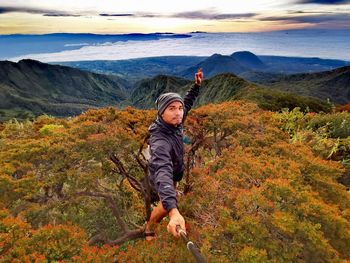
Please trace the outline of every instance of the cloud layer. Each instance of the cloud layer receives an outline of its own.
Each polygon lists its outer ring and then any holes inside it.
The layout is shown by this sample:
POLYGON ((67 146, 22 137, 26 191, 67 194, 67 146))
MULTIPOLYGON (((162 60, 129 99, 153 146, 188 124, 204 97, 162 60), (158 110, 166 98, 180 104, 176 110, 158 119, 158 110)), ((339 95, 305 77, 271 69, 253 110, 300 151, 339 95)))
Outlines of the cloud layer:
POLYGON ((345 32, 335 32, 330 30, 321 32, 315 31, 311 31, 306 33, 302 31, 287 32, 254 33, 244 34, 245 33, 207 34, 193 34, 192 38, 172 39, 167 39, 143 41, 134 41, 107 43, 100 45, 83 46, 81 49, 53 53, 41 54, 33 54, 9 59, 15 61, 26 58, 36 59, 45 62, 100 60, 117 60, 159 56, 209 56, 215 53, 229 55, 236 51, 247 50, 260 55, 272 55, 295 56, 311 57, 332 58, 350 60, 350 46, 346 43, 350 43, 350 36, 349 31, 345 32), (342 50, 341 54, 338 50, 342 50))

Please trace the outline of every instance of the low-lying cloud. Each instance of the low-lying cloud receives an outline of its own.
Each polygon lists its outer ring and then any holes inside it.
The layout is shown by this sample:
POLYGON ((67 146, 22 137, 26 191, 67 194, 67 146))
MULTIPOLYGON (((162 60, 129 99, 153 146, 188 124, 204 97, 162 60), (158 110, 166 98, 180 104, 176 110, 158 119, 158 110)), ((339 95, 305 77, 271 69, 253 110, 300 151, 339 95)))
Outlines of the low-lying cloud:
POLYGON ((8 58, 8 60, 17 61, 21 59, 28 58, 39 60, 44 62, 75 61, 98 60, 117 60, 147 57, 166 56, 209 56, 215 53, 219 53, 225 55, 229 55, 236 51, 247 50, 259 55, 274 55, 312 57, 331 58, 350 60, 350 48, 346 43, 350 43, 350 36, 349 31, 336 33, 332 30, 319 34, 317 30, 315 33, 310 32, 296 32, 289 34, 282 32, 278 32, 266 34, 262 33, 237 34, 233 33, 228 33, 194 34, 189 38, 151 40, 143 41, 132 41, 108 43, 100 45, 95 45, 83 46, 79 49, 43 54, 30 54, 18 57, 8 58), (335 35, 337 36, 336 40, 329 44, 330 38, 335 39, 335 35), (341 54, 338 50, 342 50, 341 54))

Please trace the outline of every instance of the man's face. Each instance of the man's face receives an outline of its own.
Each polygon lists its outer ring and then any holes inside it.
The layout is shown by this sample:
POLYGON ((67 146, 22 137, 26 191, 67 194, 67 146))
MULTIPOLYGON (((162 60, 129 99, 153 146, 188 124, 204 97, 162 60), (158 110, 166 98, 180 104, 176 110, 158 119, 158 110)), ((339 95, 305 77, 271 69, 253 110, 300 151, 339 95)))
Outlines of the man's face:
POLYGON ((161 116, 164 121, 168 124, 176 126, 182 123, 183 115, 184 115, 184 111, 182 103, 178 101, 175 101, 168 105, 168 106, 165 110, 161 116))

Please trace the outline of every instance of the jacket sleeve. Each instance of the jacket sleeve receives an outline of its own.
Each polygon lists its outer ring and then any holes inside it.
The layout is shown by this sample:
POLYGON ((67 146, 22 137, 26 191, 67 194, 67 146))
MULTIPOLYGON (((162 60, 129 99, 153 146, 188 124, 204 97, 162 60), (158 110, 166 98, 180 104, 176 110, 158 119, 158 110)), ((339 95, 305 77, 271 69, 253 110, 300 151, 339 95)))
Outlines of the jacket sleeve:
POLYGON ((173 166, 171 156, 171 146, 166 140, 162 139, 156 139, 150 144, 152 156, 150 160, 149 165, 153 167, 155 174, 154 179, 155 187, 160 197, 163 207, 169 212, 173 208, 177 208, 177 204, 176 193, 174 186, 173 179, 173 166))
POLYGON ((184 98, 184 109, 185 107, 184 113, 184 117, 186 117, 188 113, 191 109, 193 105, 195 100, 198 96, 199 94, 199 90, 200 86, 196 84, 194 84, 190 90, 187 93, 184 98))

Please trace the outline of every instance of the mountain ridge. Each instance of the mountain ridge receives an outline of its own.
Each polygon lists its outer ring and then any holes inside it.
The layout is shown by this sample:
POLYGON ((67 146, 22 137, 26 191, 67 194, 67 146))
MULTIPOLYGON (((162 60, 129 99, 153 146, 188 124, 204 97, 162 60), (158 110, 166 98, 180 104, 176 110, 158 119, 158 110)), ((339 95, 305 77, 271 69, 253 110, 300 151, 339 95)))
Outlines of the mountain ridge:
POLYGON ((14 108, 24 112, 31 112, 35 115, 44 113, 53 114, 59 116, 65 116, 68 114, 77 114, 91 107, 97 107, 120 103, 127 98, 126 92, 129 88, 127 82, 114 76, 108 76, 84 71, 64 66, 51 65, 33 60, 22 60, 17 63, 6 61, 0 63, 0 109, 6 110, 14 108))

